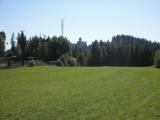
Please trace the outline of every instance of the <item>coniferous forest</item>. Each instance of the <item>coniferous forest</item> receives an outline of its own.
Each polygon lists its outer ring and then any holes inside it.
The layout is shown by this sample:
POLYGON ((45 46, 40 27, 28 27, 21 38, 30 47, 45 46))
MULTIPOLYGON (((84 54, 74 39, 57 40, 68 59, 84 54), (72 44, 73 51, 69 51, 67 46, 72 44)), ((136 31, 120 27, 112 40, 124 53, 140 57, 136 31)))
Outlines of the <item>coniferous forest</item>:
POLYGON ((11 63, 10 64, 14 62, 18 62, 22 63, 23 66, 25 61, 29 60, 27 59, 29 58, 33 58, 38 61, 42 61, 43 63, 48 64, 49 61, 55 61, 56 65, 61 66, 149 66, 153 65, 155 52, 159 49, 160 49, 160 44, 157 42, 152 42, 142 38, 138 38, 133 36, 127 35, 117 35, 113 37, 111 41, 104 41, 100 40, 100 41, 96 40, 89 45, 84 41, 80 37, 77 43, 72 43, 65 37, 61 36, 57 37, 55 36, 51 37, 47 36, 39 36, 27 37, 24 33, 23 31, 19 32, 16 38, 13 32, 10 42, 11 46, 11 48, 7 50, 5 50, 5 43, 6 37, 5 32, 0 32, 0 57, 7 58, 13 58, 14 55, 14 60, 10 59, 9 59, 11 63))

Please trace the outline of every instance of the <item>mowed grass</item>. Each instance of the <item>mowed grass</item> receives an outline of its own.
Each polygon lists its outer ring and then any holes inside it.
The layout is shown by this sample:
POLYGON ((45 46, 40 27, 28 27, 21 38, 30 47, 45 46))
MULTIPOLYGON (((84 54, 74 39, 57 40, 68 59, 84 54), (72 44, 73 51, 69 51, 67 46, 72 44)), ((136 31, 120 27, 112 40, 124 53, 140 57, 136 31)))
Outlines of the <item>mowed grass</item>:
POLYGON ((0 70, 0 120, 160 120, 160 70, 150 67, 143 67, 139 68, 133 67, 80 67, 65 68, 48 66, 42 66, 44 67, 22 68, 0 70))

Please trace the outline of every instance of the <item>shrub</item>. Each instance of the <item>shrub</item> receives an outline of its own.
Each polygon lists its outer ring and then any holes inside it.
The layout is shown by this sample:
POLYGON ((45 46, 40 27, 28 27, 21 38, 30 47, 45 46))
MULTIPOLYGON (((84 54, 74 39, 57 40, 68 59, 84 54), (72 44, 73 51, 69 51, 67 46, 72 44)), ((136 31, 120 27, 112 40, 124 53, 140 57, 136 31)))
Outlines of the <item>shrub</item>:
POLYGON ((35 60, 30 60, 28 64, 28 67, 32 67, 36 65, 36 64, 35 60))
POLYGON ((70 66, 77 66, 77 62, 76 58, 72 57, 69 57, 68 64, 70 66))
POLYGON ((154 58, 154 63, 155 67, 160 68, 160 50, 159 50, 157 51, 156 52, 154 58))
POLYGON ((59 66, 66 66, 64 67, 71 66, 76 66, 77 65, 77 61, 76 58, 73 57, 67 54, 65 54, 61 56, 57 61, 56 65, 59 66))
POLYGON ((56 63, 57 66, 64 66, 63 62, 59 59, 58 59, 56 63))
POLYGON ((30 60, 28 63, 28 67, 39 66, 44 65, 46 64, 42 61, 38 60, 30 60))
POLYGON ((44 62, 39 60, 35 60, 35 65, 42 66, 40 65, 45 65, 45 63, 44 62))

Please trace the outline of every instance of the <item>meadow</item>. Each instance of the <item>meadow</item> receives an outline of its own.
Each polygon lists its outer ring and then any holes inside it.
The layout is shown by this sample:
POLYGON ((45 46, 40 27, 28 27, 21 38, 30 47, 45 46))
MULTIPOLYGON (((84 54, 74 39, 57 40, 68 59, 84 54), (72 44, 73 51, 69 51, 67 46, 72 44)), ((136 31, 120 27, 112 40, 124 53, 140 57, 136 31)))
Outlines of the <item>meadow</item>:
POLYGON ((44 66, 40 67, 26 67, 11 69, 6 69, 0 70, 0 120, 160 120, 160 70, 150 67, 61 67, 44 66))

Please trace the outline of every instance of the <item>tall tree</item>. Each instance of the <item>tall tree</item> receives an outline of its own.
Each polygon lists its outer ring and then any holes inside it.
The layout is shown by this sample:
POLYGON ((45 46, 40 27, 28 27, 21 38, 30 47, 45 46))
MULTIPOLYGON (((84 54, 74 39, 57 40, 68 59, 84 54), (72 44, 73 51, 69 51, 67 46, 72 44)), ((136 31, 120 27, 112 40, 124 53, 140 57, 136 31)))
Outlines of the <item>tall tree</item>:
POLYGON ((22 56, 22 52, 20 47, 21 46, 17 45, 16 50, 16 56, 20 58, 22 56))
POLYGON ((16 49, 14 37, 14 33, 12 33, 11 40, 11 47, 12 55, 16 55, 16 49))
POLYGON ((101 65, 101 52, 99 42, 97 40, 92 43, 91 54, 90 62, 88 62, 92 65, 98 66, 101 65))
POLYGON ((157 50, 154 57, 154 63, 155 67, 160 68, 160 50, 157 50))
POLYGON ((0 57, 4 56, 5 44, 6 37, 5 32, 0 32, 0 57))
POLYGON ((48 56, 47 57, 48 53, 48 45, 46 41, 42 42, 41 42, 39 46, 39 57, 42 61, 46 61, 48 56))
POLYGON ((21 53, 21 56, 22 63, 24 66, 24 60, 26 56, 25 53, 26 55, 27 42, 26 37, 23 31, 19 32, 21 33, 18 33, 17 41, 18 43, 19 48, 20 47, 22 55, 21 53))

